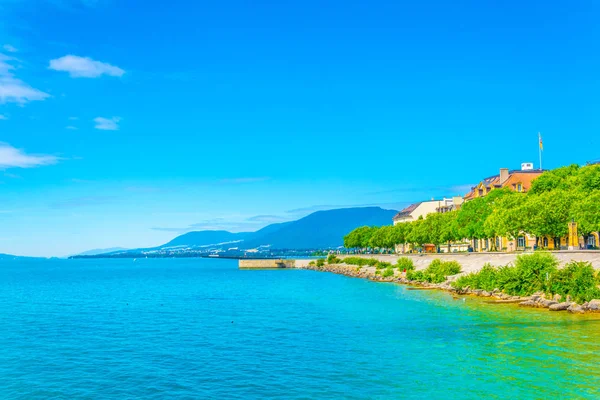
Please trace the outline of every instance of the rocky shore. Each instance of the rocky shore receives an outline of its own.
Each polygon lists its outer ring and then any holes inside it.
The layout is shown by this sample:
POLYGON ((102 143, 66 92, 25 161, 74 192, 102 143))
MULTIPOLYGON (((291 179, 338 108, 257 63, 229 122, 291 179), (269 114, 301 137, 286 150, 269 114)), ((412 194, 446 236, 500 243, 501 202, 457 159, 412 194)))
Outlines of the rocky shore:
POLYGON ((560 295, 556 295, 552 298, 546 298, 545 294, 541 293, 537 293, 530 296, 510 296, 496 289, 491 292, 483 290, 466 288, 459 291, 451 285, 453 276, 445 282, 438 284, 427 283, 412 281, 405 278, 404 274, 395 270, 393 276, 385 277, 380 274, 381 271, 373 267, 358 267, 353 265, 339 264, 327 264, 321 267, 314 265, 304 264, 296 265, 296 269, 304 269, 332 273, 379 282, 388 282, 409 285, 422 289, 443 290, 459 295, 466 295, 484 297, 490 298, 491 302, 497 304, 517 303, 521 307, 544 308, 554 312, 561 311, 566 311, 574 314, 595 313, 600 313, 600 300, 592 300, 580 305, 576 303, 568 296, 563 300, 560 295))

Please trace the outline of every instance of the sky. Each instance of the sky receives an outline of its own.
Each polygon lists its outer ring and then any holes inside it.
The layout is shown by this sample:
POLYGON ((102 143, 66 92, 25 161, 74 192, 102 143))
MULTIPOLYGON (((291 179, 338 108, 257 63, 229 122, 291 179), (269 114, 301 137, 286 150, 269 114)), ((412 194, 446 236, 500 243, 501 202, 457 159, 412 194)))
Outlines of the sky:
POLYGON ((189 230, 216 229, 251 231, 271 223, 295 219, 321 209, 373 205, 391 209, 434 197, 464 195, 473 184, 505 167, 517 170, 522 162, 534 162, 538 168, 538 131, 544 141, 543 168, 548 168, 600 159, 600 3, 593 1, 316 1, 203 1, 31 0, 0 0, 0 253, 39 256, 64 256, 95 248, 155 246, 189 230))

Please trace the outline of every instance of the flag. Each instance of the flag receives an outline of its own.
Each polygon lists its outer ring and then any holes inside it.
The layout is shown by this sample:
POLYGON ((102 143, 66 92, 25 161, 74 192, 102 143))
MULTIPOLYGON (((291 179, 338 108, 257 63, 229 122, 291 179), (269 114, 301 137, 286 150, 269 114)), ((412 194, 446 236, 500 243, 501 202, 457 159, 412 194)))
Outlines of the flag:
POLYGON ((540 150, 544 151, 543 150, 543 144, 541 134, 538 134, 539 138, 539 144, 540 150))

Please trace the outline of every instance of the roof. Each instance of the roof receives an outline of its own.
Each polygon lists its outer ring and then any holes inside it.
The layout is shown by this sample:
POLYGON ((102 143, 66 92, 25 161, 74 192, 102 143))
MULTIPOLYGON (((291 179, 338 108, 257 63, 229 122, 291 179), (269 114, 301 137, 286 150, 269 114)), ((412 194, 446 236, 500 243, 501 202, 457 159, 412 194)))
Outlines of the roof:
POLYGON ((410 205, 405 208, 393 217, 393 221, 394 220, 402 218, 409 216, 412 212, 416 210, 416 208, 423 202, 419 202, 410 205))
POLYGON ((542 171, 537 171, 537 174, 532 174, 527 171, 521 171, 510 175, 506 182, 501 186, 506 187, 515 184, 522 184, 522 190, 525 192, 529 190, 534 179, 541 175, 542 171))
POLYGON ((464 200, 469 200, 475 197, 475 191, 480 185, 487 188, 496 187, 494 188, 508 187, 513 184, 521 183, 524 191, 528 191, 531 186, 531 182, 541 174, 545 170, 512 170, 508 172, 508 177, 504 183, 500 183, 500 175, 495 175, 485 178, 477 185, 471 188, 471 191, 464 196, 464 200))

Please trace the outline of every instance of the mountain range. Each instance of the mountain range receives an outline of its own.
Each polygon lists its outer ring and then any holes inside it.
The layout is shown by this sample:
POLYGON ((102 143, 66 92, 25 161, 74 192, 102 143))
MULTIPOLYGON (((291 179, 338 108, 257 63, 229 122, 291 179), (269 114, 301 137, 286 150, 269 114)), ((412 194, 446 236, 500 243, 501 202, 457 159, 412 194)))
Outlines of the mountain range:
MULTIPOLYGON (((260 247, 267 247, 273 250, 303 250, 335 248, 343 245, 343 237, 352 230, 360 226, 374 226, 389 225, 397 211, 383 209, 379 207, 360 207, 318 211, 298 220, 281 223, 271 224, 255 232, 248 232, 234 233, 222 230, 211 230, 188 232, 177 237, 165 244, 154 248, 127 250, 126 253, 184 249, 220 249, 237 248, 243 250, 254 249, 260 247)), ((124 253, 122 250, 115 253, 124 253)))

